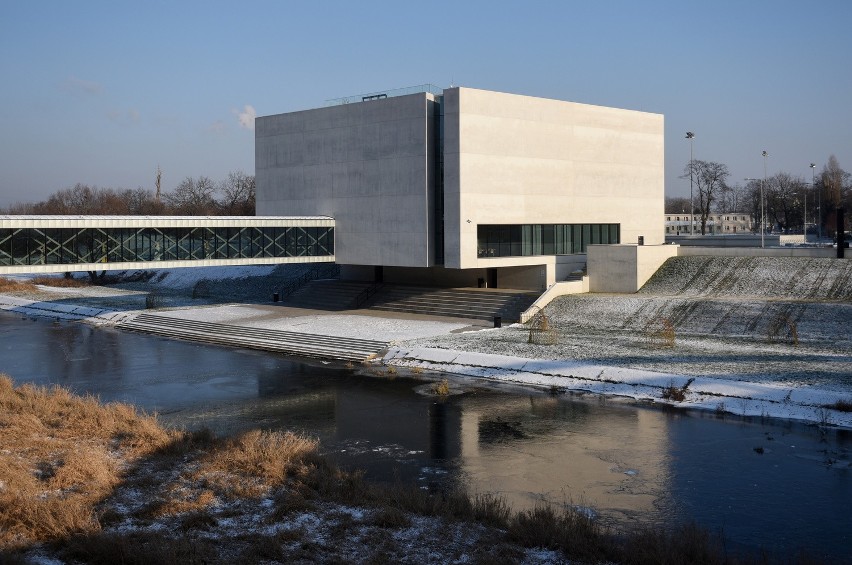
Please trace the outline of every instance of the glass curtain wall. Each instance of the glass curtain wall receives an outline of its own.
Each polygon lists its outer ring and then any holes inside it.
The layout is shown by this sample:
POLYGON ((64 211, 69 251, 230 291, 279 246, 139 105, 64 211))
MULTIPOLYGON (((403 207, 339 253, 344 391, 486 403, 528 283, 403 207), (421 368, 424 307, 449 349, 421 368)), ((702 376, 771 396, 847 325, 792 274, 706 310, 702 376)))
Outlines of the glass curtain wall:
POLYGON ((23 228, 0 228, 0 265, 30 265, 160 261, 247 258, 317 256, 334 255, 334 227, 199 227, 195 228, 57 228, 45 229, 23 228))
POLYGON ((620 243, 620 224, 525 224, 521 225, 477 225, 478 247, 478 257, 501 257, 551 255, 585 253, 588 244, 613 244, 620 243))

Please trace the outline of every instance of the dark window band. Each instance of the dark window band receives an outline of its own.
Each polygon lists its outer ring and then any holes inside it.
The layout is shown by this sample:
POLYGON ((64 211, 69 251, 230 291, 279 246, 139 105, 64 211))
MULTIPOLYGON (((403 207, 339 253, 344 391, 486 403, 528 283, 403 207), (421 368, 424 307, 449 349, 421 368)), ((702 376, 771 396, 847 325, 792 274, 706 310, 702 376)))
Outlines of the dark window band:
POLYGON ((620 243, 620 224, 525 224, 521 225, 477 225, 478 254, 479 258, 570 254, 585 253, 588 244, 613 244, 620 243))

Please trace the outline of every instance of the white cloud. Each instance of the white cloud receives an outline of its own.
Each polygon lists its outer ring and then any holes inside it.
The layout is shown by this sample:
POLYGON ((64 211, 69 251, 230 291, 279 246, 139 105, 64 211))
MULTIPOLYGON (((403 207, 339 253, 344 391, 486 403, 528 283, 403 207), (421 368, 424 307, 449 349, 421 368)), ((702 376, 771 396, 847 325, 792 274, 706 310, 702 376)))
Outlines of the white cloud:
POLYGON ((239 121, 240 127, 250 130, 255 130, 255 125, 256 111, 254 107, 250 105, 246 105, 242 111, 238 110, 232 110, 237 116, 239 121))
POLYGON ((100 94, 103 90, 103 86, 99 83, 85 80, 72 76, 70 76, 61 83, 62 88, 67 91, 93 95, 100 94))

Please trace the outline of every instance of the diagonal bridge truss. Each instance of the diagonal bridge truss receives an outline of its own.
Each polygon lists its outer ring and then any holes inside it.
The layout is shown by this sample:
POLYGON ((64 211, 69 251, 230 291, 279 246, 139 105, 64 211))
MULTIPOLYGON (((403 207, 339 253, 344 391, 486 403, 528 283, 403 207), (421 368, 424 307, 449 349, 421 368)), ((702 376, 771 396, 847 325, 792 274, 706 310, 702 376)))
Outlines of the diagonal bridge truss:
POLYGON ((179 266, 328 261, 334 261, 334 220, 326 217, 301 218, 283 217, 120 217, 88 216, 62 217, 0 216, 0 271, 19 272, 37 270, 89 270, 93 269, 142 268, 144 263, 158 263, 162 266, 179 266))

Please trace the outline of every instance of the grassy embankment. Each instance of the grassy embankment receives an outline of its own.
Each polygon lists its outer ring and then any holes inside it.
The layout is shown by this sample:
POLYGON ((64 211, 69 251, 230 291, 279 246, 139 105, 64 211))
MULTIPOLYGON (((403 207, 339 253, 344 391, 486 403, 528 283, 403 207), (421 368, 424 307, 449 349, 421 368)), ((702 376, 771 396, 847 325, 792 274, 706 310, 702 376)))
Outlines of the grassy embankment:
POLYGON ((85 563, 235 563, 313 561, 401 562, 409 560, 415 551, 449 560, 465 555, 477 563, 515 562, 524 559, 524 548, 540 547, 554 550, 571 559, 625 563, 735 563, 709 534, 691 525, 670 533, 651 531, 623 534, 608 531, 580 512, 545 507, 513 514, 501 498, 460 493, 428 494, 414 487, 370 485, 358 473, 344 473, 318 454, 315 440, 288 433, 252 431, 235 438, 216 438, 206 431, 191 433, 165 429, 154 419, 125 404, 102 404, 92 397, 79 397, 61 388, 14 387, 11 379, 0 374, 0 563, 24 563, 35 554, 85 563))
POLYGON ((22 281, 16 281, 11 279, 0 277, 0 293, 9 292, 13 293, 18 292, 35 291, 37 285, 70 288, 89 286, 88 282, 78 279, 59 277, 50 277, 44 276, 22 281))

